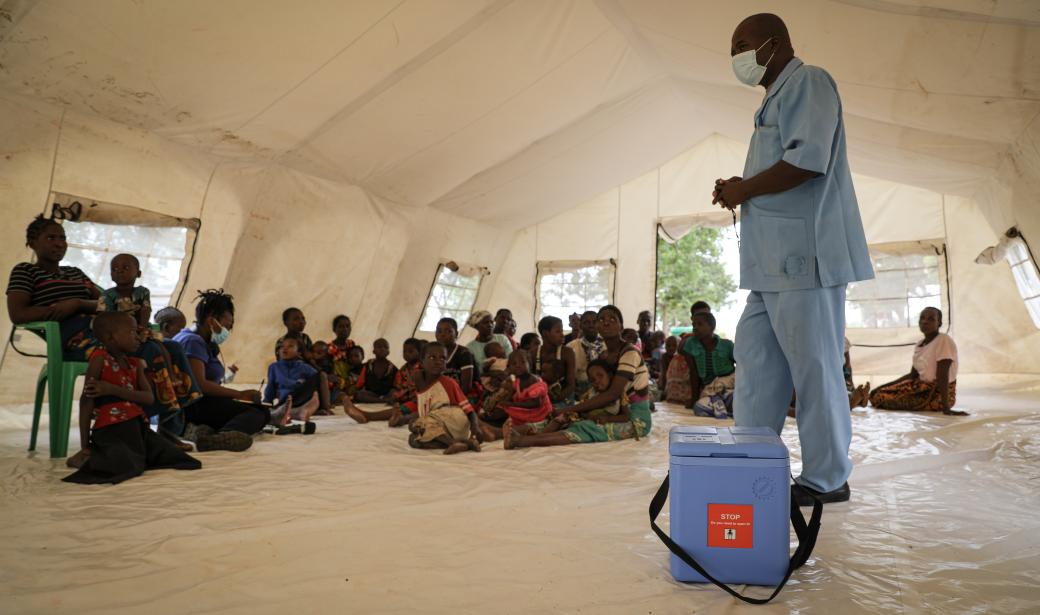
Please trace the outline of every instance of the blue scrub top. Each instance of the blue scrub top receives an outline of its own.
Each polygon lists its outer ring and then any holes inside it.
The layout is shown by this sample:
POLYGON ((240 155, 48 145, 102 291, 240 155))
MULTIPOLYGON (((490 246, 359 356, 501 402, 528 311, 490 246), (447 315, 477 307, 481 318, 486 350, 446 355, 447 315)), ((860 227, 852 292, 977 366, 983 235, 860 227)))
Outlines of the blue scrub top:
POLYGON ((835 286, 873 278, 874 275, 848 163, 841 103, 835 83, 826 71, 793 58, 770 87, 755 117, 755 129, 748 152, 743 177, 750 178, 783 160, 794 166, 821 174, 788 191, 755 197, 741 205, 740 288, 756 291, 775 292, 835 286))

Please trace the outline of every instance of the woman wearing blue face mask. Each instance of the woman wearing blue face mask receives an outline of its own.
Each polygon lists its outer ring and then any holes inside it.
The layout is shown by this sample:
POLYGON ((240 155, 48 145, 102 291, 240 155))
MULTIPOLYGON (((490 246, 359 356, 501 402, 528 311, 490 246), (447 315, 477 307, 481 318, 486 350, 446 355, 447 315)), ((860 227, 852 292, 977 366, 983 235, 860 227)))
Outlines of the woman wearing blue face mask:
POLYGON ((208 290, 200 293, 197 299, 195 328, 184 328, 173 339, 181 344, 204 396, 184 410, 188 425, 184 437, 194 441, 199 451, 218 450, 244 451, 252 445, 252 434, 260 432, 270 419, 269 411, 260 404, 260 392, 256 390, 238 390, 221 386, 225 370, 219 356, 219 347, 227 340, 234 325, 234 309, 233 298, 221 290, 208 290))

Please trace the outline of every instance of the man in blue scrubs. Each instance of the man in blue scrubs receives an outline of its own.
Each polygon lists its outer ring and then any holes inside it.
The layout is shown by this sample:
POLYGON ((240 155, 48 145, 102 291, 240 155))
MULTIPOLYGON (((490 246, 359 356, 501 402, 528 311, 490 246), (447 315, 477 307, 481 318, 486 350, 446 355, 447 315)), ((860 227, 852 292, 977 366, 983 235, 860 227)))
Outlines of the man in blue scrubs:
MULTIPOLYGON (((766 426, 781 432, 793 390, 797 392, 797 418, 803 471, 796 481, 826 503, 849 500, 851 421, 843 374, 844 304, 847 283, 874 277, 848 164, 841 103, 835 83, 826 71, 796 59, 785 23, 777 15, 758 14, 741 21, 732 37, 733 72, 744 84, 765 87, 765 97, 754 117, 754 129, 742 177, 717 180, 712 201, 730 209, 741 206, 740 287, 751 291, 735 334, 736 383, 734 410, 737 426, 766 426)), ((801 505, 811 504, 803 493, 794 492, 801 505)))

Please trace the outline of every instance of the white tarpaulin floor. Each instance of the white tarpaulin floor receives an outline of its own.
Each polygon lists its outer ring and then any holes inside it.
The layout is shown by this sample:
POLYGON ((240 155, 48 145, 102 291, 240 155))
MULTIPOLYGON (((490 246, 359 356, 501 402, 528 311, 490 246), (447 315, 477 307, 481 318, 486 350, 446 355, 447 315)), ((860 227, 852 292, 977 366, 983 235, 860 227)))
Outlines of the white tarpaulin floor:
MULTIPOLYGON (((962 384, 957 405, 974 413, 967 418, 857 410, 854 415, 852 502, 827 506, 815 554, 773 605, 748 608, 709 586, 684 586, 670 580, 666 550, 648 528, 647 505, 667 469, 667 431, 673 424, 714 423, 661 404, 651 436, 641 441, 504 452, 497 442, 479 454, 441 455, 407 448, 405 430, 389 430, 384 422, 358 426, 344 416, 321 420, 317 436, 264 437, 246 454, 202 453, 203 470, 191 473, 158 471, 116 486, 89 487, 62 483, 64 461, 26 454, 28 407, 0 407, 0 518, 0 592, 4 613, 391 613, 677 613, 734 611, 832 613, 920 612, 1037 613, 1040 607, 1040 397, 1036 380, 992 388, 962 384)), ((784 439, 797 445, 792 421, 784 439)))

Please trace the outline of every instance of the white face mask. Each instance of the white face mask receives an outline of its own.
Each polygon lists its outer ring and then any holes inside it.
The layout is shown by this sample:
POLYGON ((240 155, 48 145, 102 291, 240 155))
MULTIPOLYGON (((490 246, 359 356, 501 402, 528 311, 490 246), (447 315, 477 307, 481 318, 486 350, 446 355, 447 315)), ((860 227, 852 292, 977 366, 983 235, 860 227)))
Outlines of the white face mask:
POLYGON ((737 79, 743 83, 750 86, 755 86, 759 85, 766 71, 766 68, 776 52, 772 53, 764 66, 757 63, 757 52, 772 40, 772 37, 755 50, 749 50, 738 54, 732 57, 732 68, 737 79))

